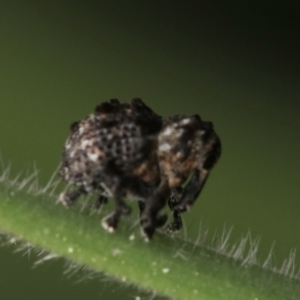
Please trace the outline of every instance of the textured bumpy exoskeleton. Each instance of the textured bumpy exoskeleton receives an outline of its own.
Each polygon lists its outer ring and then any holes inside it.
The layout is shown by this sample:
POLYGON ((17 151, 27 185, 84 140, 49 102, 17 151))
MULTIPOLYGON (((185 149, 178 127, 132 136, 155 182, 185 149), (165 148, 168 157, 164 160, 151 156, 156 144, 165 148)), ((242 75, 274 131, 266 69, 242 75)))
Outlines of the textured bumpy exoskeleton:
POLYGON ((189 116, 180 115, 163 118, 156 114, 139 99, 134 99, 129 103, 120 103, 117 99, 112 99, 97 106, 94 113, 81 121, 71 124, 71 133, 65 144, 59 174, 67 182, 78 185, 77 190, 60 194, 60 201, 66 206, 72 205, 81 194, 89 193, 95 190, 98 194, 98 199, 93 207, 100 207, 102 203, 106 203, 108 197, 113 197, 117 206, 114 212, 103 219, 102 226, 111 233, 115 230, 122 215, 130 214, 131 208, 124 202, 124 197, 137 199, 140 212, 140 220, 142 231, 146 239, 150 239, 158 227, 164 226, 167 220, 167 215, 159 215, 159 211, 167 204, 173 212, 173 221, 166 227, 167 231, 172 232, 180 229, 182 225, 180 214, 190 208, 198 197, 210 171, 220 155, 221 149, 220 141, 213 129, 212 123, 202 121, 199 115, 189 116), (191 179, 183 189, 182 185, 192 173, 191 179))

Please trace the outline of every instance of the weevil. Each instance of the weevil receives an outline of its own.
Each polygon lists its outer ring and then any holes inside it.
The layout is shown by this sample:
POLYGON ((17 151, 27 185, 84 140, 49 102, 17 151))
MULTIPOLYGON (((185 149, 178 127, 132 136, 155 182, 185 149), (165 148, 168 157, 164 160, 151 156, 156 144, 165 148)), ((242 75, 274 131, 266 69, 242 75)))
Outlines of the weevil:
POLYGON ((173 213, 173 221, 166 226, 166 231, 171 232, 178 231, 182 227, 181 214, 191 208, 199 195, 205 183, 212 168, 220 156, 221 152, 221 144, 211 122, 203 121, 198 114, 190 116, 182 115, 177 115, 169 117, 161 117, 139 99, 134 99, 128 103, 121 103, 116 99, 111 99, 100 104, 96 107, 94 112, 84 119, 71 125, 71 132, 65 144, 59 169, 59 174, 63 180, 78 187, 69 193, 62 193, 59 197, 60 202, 67 207, 76 202, 80 195, 96 191, 98 198, 93 207, 99 207, 111 197, 115 200, 115 210, 102 220, 102 226, 109 232, 115 231, 122 215, 128 215, 132 210, 123 198, 131 198, 137 200, 140 213, 140 221, 142 233, 147 240, 151 239, 156 229, 166 225, 167 215, 159 213, 167 204, 173 213))

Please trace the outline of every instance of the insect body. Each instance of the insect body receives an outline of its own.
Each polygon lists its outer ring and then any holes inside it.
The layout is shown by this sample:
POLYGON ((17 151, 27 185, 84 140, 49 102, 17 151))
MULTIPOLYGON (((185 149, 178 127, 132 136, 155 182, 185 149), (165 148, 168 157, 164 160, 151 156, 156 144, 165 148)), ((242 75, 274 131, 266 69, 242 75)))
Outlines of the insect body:
POLYGON ((202 121, 198 115, 190 116, 179 115, 171 117, 161 117, 155 113, 139 99, 134 99, 129 103, 120 103, 117 99, 112 99, 97 106, 94 112, 85 119, 71 124, 71 133, 65 144, 62 157, 59 173, 63 180, 78 185, 77 190, 60 194, 60 201, 66 206, 72 205, 81 194, 97 191, 98 199, 95 206, 99 207, 103 203, 107 202, 107 197, 113 197, 116 204, 115 211, 102 220, 102 226, 110 232, 115 230, 122 215, 130 214, 131 208, 124 202, 124 197, 137 199, 140 212, 140 220, 142 232, 147 239, 151 238, 157 228, 164 226, 167 220, 167 215, 159 215, 160 210, 165 206, 167 202, 173 213, 174 220, 166 227, 169 232, 179 230, 182 226, 180 214, 191 207, 200 193, 210 171, 220 155, 221 149, 220 141, 213 129, 212 123, 202 121), (183 189, 181 185, 193 174, 189 183, 183 189))

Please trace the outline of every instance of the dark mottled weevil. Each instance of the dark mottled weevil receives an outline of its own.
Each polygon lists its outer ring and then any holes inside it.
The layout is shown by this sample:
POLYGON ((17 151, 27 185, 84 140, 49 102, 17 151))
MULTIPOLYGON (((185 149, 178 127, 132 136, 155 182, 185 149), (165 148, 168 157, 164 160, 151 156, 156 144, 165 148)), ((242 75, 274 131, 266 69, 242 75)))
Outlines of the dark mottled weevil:
POLYGON ((180 115, 169 117, 161 117, 155 113, 139 99, 134 99, 129 103, 120 103, 116 98, 99 104, 93 113, 84 119, 71 125, 71 133, 66 142, 63 151, 59 173, 64 181, 77 185, 77 189, 67 193, 62 193, 59 198, 60 202, 67 207, 74 203, 79 196, 96 190, 99 196, 93 207, 98 207, 107 202, 107 197, 114 197, 116 207, 114 212, 102 220, 102 226, 111 233, 116 229, 121 216, 129 214, 132 209, 124 202, 124 197, 137 199, 140 212, 140 222, 143 234, 147 240, 151 238, 157 228, 164 226, 167 220, 167 215, 159 215, 160 211, 167 203, 173 213, 173 221, 165 228, 169 233, 179 230, 182 226, 180 214, 191 207, 200 193, 213 166, 219 158, 221 151, 221 144, 211 122, 202 121, 199 115, 188 116, 180 115), (191 174, 191 179, 183 189, 182 185, 191 174))

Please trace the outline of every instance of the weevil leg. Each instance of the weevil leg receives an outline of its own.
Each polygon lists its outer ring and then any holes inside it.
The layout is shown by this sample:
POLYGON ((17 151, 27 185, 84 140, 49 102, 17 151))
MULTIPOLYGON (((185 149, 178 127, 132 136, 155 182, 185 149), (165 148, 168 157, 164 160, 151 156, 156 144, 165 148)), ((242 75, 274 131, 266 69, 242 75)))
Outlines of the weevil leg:
POLYGON ((146 200, 144 209, 141 216, 142 234, 147 241, 151 239, 157 227, 158 228, 164 226, 167 220, 167 214, 158 215, 159 212, 165 205, 170 192, 169 186, 168 186, 167 182, 163 182, 159 187, 153 194, 150 198, 146 200))
POLYGON ((99 194, 97 199, 93 204, 91 208, 95 210, 101 209, 100 208, 103 204, 107 204, 108 203, 108 199, 107 197, 100 194, 99 194))
POLYGON ((168 205, 171 211, 173 211, 175 206, 178 204, 182 194, 183 190, 183 189, 180 185, 179 187, 173 188, 171 190, 171 194, 169 198, 168 199, 168 205))
POLYGON ((175 211, 173 213, 173 222, 169 223, 166 227, 166 232, 171 233, 173 233, 179 231, 182 227, 182 221, 180 213, 181 212, 175 211))
POLYGON ((115 190, 114 197, 116 207, 114 212, 102 219, 102 227, 105 229, 109 232, 114 232, 118 225, 120 219, 122 215, 126 215, 130 214, 131 210, 131 209, 124 201, 122 193, 123 186, 122 184, 118 184, 115 190))
MULTIPOLYGON (((145 201, 143 201, 139 200, 138 203, 139 210, 140 214, 139 213, 140 221, 140 225, 143 226, 143 218, 142 220, 143 213, 145 209, 145 201)), ((156 220, 156 225, 157 227, 161 227, 164 226, 165 222, 164 217, 162 218, 160 218, 156 220)))
POLYGON ((66 193, 65 192, 60 194, 59 197, 58 201, 64 205, 64 206, 68 208, 69 206, 73 205, 76 201, 82 194, 86 194, 85 188, 81 187, 79 189, 66 193))
POLYGON ((174 211, 183 212, 184 212, 190 209, 194 203, 201 192, 202 189, 205 183, 208 176, 208 171, 206 170, 196 170, 193 175, 191 179, 184 189, 182 193, 181 199, 178 202, 174 207, 174 211))
POLYGON ((138 206, 140 214, 140 216, 141 216, 144 210, 145 206, 145 201, 139 200, 138 201, 138 206))
POLYGON ((166 226, 166 230, 168 233, 172 233, 178 231, 182 228, 182 221, 181 216, 179 211, 174 211, 174 207, 178 204, 183 191, 183 188, 180 186, 171 190, 171 195, 168 200, 168 205, 171 211, 173 211, 173 221, 166 226))
POLYGON ((145 207, 145 201, 139 200, 138 201, 139 215, 140 219, 140 223, 142 226, 142 222, 141 220, 145 207))

